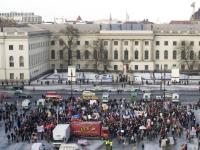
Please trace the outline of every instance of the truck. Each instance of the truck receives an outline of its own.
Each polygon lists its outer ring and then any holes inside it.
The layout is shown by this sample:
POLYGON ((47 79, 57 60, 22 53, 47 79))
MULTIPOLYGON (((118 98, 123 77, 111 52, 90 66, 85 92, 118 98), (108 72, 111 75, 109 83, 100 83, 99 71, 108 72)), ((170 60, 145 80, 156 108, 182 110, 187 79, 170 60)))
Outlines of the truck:
POLYGON ((94 95, 96 94, 90 91, 83 91, 82 96, 84 101, 85 100, 97 100, 98 99, 96 95, 94 95))
POLYGON ((99 121, 94 121, 88 122, 82 121, 84 122, 72 122, 70 123, 71 135, 75 137, 97 137, 105 139, 108 139, 109 135, 109 132, 107 127, 103 127, 101 122, 99 121))
POLYGON ((58 124, 53 130, 53 144, 55 148, 58 148, 62 143, 66 143, 70 137, 70 124, 58 124))

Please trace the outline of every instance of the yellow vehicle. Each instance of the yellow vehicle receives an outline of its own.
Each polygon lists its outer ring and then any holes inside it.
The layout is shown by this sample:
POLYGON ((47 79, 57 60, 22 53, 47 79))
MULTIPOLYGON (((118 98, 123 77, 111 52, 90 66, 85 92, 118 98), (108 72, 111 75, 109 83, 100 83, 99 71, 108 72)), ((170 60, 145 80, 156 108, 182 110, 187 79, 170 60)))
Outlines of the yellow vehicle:
POLYGON ((90 91, 83 91, 82 96, 83 100, 97 100, 98 99, 96 95, 94 95, 96 94, 90 91))

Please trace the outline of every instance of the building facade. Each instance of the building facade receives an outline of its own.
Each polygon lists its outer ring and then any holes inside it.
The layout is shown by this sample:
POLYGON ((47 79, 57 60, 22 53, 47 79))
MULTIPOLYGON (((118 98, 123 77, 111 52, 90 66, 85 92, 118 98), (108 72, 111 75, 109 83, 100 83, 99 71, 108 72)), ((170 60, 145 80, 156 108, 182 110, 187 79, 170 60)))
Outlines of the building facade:
POLYGON ((6 29, 3 29, 6 31, 0 33, 0 80, 10 81, 11 82, 24 81, 28 81, 48 71, 49 69, 48 55, 49 53, 48 48, 49 50, 49 32, 44 30, 39 30, 35 31, 30 29, 31 28, 22 28, 19 30, 15 28, 10 28, 6 29))
MULTIPOLYGON (((125 70, 130 73, 139 72, 158 72, 162 70, 170 72, 172 67, 179 67, 182 72, 189 70, 193 72, 199 72, 200 68, 200 25, 196 24, 178 25, 174 24, 146 25, 122 25, 102 27, 101 25, 90 24, 77 24, 72 27, 79 29, 79 36, 76 40, 71 50, 72 65, 76 65, 80 70, 89 71, 94 71, 97 63, 96 53, 94 43, 100 40, 104 51, 101 51, 103 58, 99 63, 98 68, 99 71, 122 72, 125 70), (185 54, 183 55, 183 50, 185 50, 185 54)), ((0 34, 0 80, 31 80, 50 70, 57 69, 62 71, 67 69, 68 65, 68 52, 64 45, 59 38, 61 36, 59 31, 66 28, 66 24, 41 24, 23 28, 9 28, 5 29, 0 34)), ((67 35, 64 37, 66 44, 68 40, 67 35)))
POLYGON ((41 24, 42 22, 42 17, 38 15, 36 15, 32 12, 11 12, 7 13, 0 13, 0 18, 8 19, 11 20, 15 20, 17 24, 18 23, 22 23, 33 24, 41 24))

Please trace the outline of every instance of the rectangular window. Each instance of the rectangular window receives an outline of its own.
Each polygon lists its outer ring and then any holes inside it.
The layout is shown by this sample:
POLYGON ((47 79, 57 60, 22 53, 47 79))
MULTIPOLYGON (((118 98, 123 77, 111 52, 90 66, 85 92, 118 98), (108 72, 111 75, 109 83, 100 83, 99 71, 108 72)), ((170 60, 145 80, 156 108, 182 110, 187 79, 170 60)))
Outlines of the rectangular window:
POLYGON ((159 64, 156 64, 155 66, 155 70, 157 70, 158 72, 159 68, 159 64))
POLYGON ((61 38, 59 41, 59 45, 62 46, 64 45, 64 42, 61 38))
POLYGON ((128 46, 126 45, 128 45, 128 41, 124 41, 124 45, 128 46))
POLYGON ((168 70, 168 65, 166 64, 164 64, 164 70, 168 70))
POLYGON ((136 46, 140 44, 139 43, 138 41, 135 41, 135 44, 136 46))
POLYGON ((118 65, 114 65, 114 70, 117 71, 118 69, 118 65))
POLYGON ((104 46, 108 46, 108 41, 104 41, 104 46))
POLYGON ((156 41, 156 46, 160 45, 160 41, 156 41))
POLYGON ((148 51, 145 51, 145 55, 144 59, 148 59, 149 55, 148 51))
POLYGON ((134 68, 134 70, 138 70, 138 65, 135 65, 134 68))
POLYGON ((193 65, 190 65, 190 70, 193 70, 193 65))
POLYGON ((9 45, 9 50, 13 50, 13 48, 14 50, 13 45, 9 45))
POLYGON ((63 50, 60 50, 59 53, 60 59, 63 59, 63 50))
POLYGON ((200 59, 200 50, 198 55, 199 61, 200 59))
POLYGON ((114 45, 118 45, 118 41, 114 41, 114 45))
POLYGON ((60 64, 60 69, 63 69, 63 64, 60 64))
POLYGON ((177 46, 177 41, 173 41, 173 46, 177 46))
POLYGON ((14 79, 14 73, 10 73, 10 79, 14 79))
POLYGON ((168 41, 164 41, 164 45, 167 46, 168 46, 168 41))
POLYGON ((80 41, 77 41, 77 45, 80 45, 80 41))
POLYGON ((181 70, 185 70, 185 65, 183 63, 181 66, 181 70))
POLYGON ((51 45, 55 45, 55 41, 51 41, 51 45))
POLYGON ((145 65, 145 71, 148 71, 148 65, 145 65))
POLYGON ((85 45, 89 45, 89 41, 85 41, 85 45))
POLYGON ((185 46, 185 41, 182 41, 181 44, 183 46, 185 46))
POLYGON ((54 69, 55 69, 55 64, 51 64, 51 68, 54 69))
POLYGON ((23 45, 19 45, 19 50, 24 50, 24 49, 23 45))
POLYGON ((190 41, 190 46, 194 46, 194 41, 190 41))
POLYGON ((24 67, 24 62, 22 60, 20 63, 20 67, 24 67))
POLYGON ((24 78, 24 73, 20 73, 20 80, 23 80, 24 78))
POLYGON ((149 45, 149 41, 145 41, 145 46, 148 46, 149 45))

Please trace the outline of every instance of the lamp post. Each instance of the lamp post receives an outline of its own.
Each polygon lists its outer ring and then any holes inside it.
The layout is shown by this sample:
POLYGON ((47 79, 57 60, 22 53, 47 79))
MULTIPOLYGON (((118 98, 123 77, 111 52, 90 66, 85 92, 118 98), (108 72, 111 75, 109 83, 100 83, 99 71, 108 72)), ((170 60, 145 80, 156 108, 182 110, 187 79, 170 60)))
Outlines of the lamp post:
POLYGON ((165 74, 166 76, 165 71, 165 67, 164 70, 164 102, 165 100, 165 74))
POLYGON ((122 115, 124 108, 124 99, 123 97, 122 102, 120 112, 120 130, 122 130, 122 125, 123 117, 123 113, 122 115))
POLYGON ((72 97, 72 75, 73 77, 72 69, 71 71, 71 99, 72 97))

